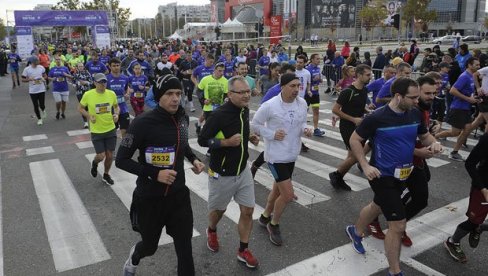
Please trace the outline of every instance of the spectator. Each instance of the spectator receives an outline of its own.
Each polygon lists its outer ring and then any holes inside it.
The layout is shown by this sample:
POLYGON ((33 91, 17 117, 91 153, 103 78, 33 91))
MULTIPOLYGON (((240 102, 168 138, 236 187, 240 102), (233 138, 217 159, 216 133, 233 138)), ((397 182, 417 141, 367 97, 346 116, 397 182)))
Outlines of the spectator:
POLYGON ((348 41, 345 41, 345 43, 341 51, 341 56, 345 59, 347 59, 350 55, 350 45, 348 41))
MULTIPOLYGON (((389 62, 388 63, 387 58, 383 53, 383 48, 380 46, 379 45, 376 49, 377 56, 374 63, 372 67, 375 77, 375 79, 377 79, 381 78, 381 73, 384 68, 389 62)), ((391 59, 391 50, 389 50, 390 55, 389 55, 391 59)))
POLYGON ((367 65, 371 67, 372 65, 371 56, 369 52, 368 51, 364 53, 364 61, 362 63, 367 65))
POLYGON ((455 57, 456 61, 458 62, 459 66, 463 72, 465 71, 466 67, 466 62, 471 56, 470 52, 469 54, 468 46, 467 44, 463 44, 459 46, 459 52, 455 57))

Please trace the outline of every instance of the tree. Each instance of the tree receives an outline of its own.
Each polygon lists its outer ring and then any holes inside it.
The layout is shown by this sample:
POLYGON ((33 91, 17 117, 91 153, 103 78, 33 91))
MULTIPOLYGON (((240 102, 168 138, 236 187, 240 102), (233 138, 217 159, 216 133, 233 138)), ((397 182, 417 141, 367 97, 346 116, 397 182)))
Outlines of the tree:
POLYGON ((80 0, 59 0, 59 1, 53 8, 53 10, 79 10, 81 9, 81 5, 80 0))
POLYGON ((7 31, 2 18, 0 18, 0 40, 3 40, 7 35, 7 31))
POLYGON ((437 19, 437 10, 429 10, 429 6, 432 0, 407 0, 406 4, 402 7, 403 17, 408 19, 412 19, 412 29, 416 22, 420 24, 417 24, 422 31, 427 32, 429 24, 437 19))
POLYGON ((488 29, 488 17, 485 17, 484 20, 484 25, 485 29, 488 29))
MULTIPOLYGON (((123 8, 119 7, 120 4, 120 0, 93 0, 90 2, 85 2, 81 4, 81 9, 86 10, 104 10, 108 11, 110 10, 115 11, 116 19, 116 23, 119 29, 124 29, 128 25, 128 21, 131 14, 130 8, 123 8)), ((77 1, 75 0, 63 0, 66 1, 77 1)))
POLYGON ((383 4, 383 0, 376 0, 360 9, 359 16, 362 22, 362 27, 366 29, 368 32, 373 30, 373 28, 381 25, 383 20, 387 17, 387 13, 385 9, 382 8, 383 4))

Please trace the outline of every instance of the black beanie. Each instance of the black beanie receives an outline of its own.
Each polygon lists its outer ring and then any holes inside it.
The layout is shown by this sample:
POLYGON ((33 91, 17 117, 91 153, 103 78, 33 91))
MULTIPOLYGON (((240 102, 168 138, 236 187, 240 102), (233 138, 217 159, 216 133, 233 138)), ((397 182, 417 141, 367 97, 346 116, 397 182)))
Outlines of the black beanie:
POLYGON ((280 86, 284 86, 290 82, 297 79, 298 80, 300 79, 294 74, 296 73, 286 73, 282 75, 281 74, 280 81, 280 86))
POLYGON ((160 77, 155 81, 155 85, 153 87, 154 99, 158 102, 167 90, 172 89, 178 89, 182 90, 182 86, 180 80, 174 76, 172 75, 165 75, 160 77))

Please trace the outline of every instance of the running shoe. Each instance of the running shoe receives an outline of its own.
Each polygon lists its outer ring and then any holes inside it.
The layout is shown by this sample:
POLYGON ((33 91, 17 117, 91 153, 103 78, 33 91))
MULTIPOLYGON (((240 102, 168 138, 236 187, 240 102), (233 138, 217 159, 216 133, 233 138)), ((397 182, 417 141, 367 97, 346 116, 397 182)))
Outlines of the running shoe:
POLYGON ((38 119, 37 124, 37 125, 41 126, 39 125, 43 125, 43 120, 42 119, 38 119))
POLYGON ((337 171, 336 171, 329 174, 330 184, 336 189, 341 189, 347 191, 351 191, 351 187, 343 180, 343 176, 337 171))
POLYGON ((385 239, 385 235, 381 228, 381 227, 378 221, 374 221, 368 225, 368 227, 372 236, 378 239, 383 240, 385 239))
POLYGON ((47 118, 47 112, 44 110, 42 110, 41 113, 41 118, 43 119, 47 118))
POLYGON ((354 225, 350 225, 345 228, 346 232, 350 239, 351 239, 353 248, 357 253, 361 254, 365 254, 365 250, 362 244, 362 237, 358 236, 356 233, 356 229, 354 225))
POLYGON ((219 249, 219 244, 217 234, 217 232, 210 232, 208 228, 206 229, 207 235, 207 248, 213 252, 217 252, 219 249))
POLYGON ((404 230, 401 240, 402 244, 407 247, 411 247, 413 243, 409 236, 407 235, 405 231, 404 230))
POLYGON ((258 220, 259 224, 263 227, 268 227, 266 226, 270 223, 271 219, 271 216, 270 216, 267 218, 265 217, 261 214, 258 220))
POLYGON ((273 225, 270 223, 267 224, 267 229, 269 233, 269 237, 271 242, 275 245, 280 246, 282 245, 282 239, 280 230, 279 225, 273 225))
POLYGON ((308 152, 309 151, 309 147, 308 147, 303 143, 302 142, 301 151, 302 152, 308 152))
POLYGON ((320 137, 324 137, 325 133, 325 131, 321 130, 318 128, 316 128, 313 133, 313 136, 320 137))
POLYGON ((470 247, 472 248, 476 248, 478 245, 480 240, 480 236, 481 232, 479 228, 477 228, 475 229, 469 233, 469 239, 468 239, 470 247))
POLYGON ((451 152, 449 156, 450 159, 461 162, 464 161, 463 157, 457 152, 451 152))
POLYGON ((88 122, 84 122, 83 128, 86 129, 89 127, 88 122))
POLYGON ((247 267, 252 268, 253 268, 257 267, 258 263, 257 259, 252 255, 251 251, 247 248, 245 250, 241 252, 238 249, 237 258, 238 260, 245 263, 247 267))
POLYGON ((103 178, 102 177, 103 182, 107 184, 108 185, 114 185, 114 181, 113 180, 109 174, 104 173, 103 178))
POLYGON ((59 120, 60 116, 60 112, 57 112, 56 115, 56 119, 59 120))
POLYGON ((90 172, 92 176, 93 177, 97 177, 97 168, 98 164, 97 164, 93 161, 92 160, 92 164, 90 172))
POLYGON ((468 262, 465 254, 461 248, 460 245, 460 243, 456 243, 450 242, 450 238, 451 240, 450 236, 444 243, 444 245, 446 249, 451 256, 453 258, 457 261, 458 261, 462 263, 468 262))
POLYGON ((135 274, 137 266, 132 264, 132 256, 135 250, 135 245, 131 248, 129 256, 124 265, 123 270, 123 276, 135 276, 135 274))
POLYGON ((66 119, 66 117, 64 113, 62 113, 61 116, 62 119, 66 119))

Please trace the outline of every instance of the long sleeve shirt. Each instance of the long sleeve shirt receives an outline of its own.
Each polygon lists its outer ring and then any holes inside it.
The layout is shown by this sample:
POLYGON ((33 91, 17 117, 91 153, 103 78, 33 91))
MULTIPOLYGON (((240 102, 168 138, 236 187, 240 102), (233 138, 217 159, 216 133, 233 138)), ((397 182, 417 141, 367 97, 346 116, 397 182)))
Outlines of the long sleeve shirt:
POLYGON ((472 180, 472 186, 478 189, 488 188, 488 134, 485 133, 480 139, 476 146, 472 150, 465 162, 465 167, 472 180))

